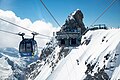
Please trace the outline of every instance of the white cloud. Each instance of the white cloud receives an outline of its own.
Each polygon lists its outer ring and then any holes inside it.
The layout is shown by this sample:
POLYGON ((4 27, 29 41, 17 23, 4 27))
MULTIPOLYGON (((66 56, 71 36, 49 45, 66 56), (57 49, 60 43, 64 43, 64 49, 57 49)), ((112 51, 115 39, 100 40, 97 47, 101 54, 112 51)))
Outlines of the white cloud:
MULTIPOLYGON (((52 33, 57 30, 59 29, 54 27, 53 26, 51 23, 43 21, 44 20, 39 20, 32 23, 30 19, 21 19, 21 18, 16 16, 14 12, 10 11, 6 11, 0 10, 0 18, 4 19, 11 22, 19 25, 24 27, 25 28, 26 28, 39 33, 42 34, 49 36, 52 36, 52 33)), ((0 32, 0 47, 14 47, 18 48, 19 44, 20 40, 21 42, 21 37, 6 33, 2 32, 0 32)), ((21 32, 23 32, 27 34, 27 35, 31 35, 31 33, 27 31, 15 26, 8 23, 4 22, 0 20, 0 29, 16 33, 21 32)), ((40 39, 34 38, 37 40, 38 44, 38 46, 44 46, 49 39, 44 39, 40 38, 42 39, 38 38, 40 39)), ((38 35, 38 37, 42 37, 40 36, 38 35)))

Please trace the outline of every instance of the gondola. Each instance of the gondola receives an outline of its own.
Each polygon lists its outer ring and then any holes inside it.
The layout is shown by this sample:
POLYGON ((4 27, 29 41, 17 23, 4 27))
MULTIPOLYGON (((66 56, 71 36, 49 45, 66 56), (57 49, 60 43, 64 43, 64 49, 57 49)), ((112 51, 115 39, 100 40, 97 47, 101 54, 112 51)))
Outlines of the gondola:
POLYGON ((19 33, 20 36, 22 36, 22 40, 19 45, 19 52, 22 58, 23 57, 34 56, 37 52, 38 51, 37 48, 38 50, 37 43, 34 39, 34 36, 37 34, 33 33, 32 32, 33 36, 32 38, 24 38, 25 33, 24 35, 24 33, 19 33))

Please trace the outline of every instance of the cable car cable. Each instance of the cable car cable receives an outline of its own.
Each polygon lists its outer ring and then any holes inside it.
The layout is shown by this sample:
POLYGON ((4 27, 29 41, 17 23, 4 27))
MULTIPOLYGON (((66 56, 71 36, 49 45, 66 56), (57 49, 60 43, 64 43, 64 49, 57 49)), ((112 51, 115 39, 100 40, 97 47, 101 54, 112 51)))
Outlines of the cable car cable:
MULTIPOLYGON (((1 20, 8 23, 18 27, 28 31, 33 33, 34 31, 28 29, 16 24, 11 22, 1 18, 0 19, 1 20)), ((51 39, 51 37, 46 35, 35 32, 36 33, 39 35, 46 37, 50 37, 51 39)))
POLYGON ((1 20, 8 23, 21 28, 28 31, 32 32, 34 32, 30 30, 23 27, 11 22, 1 18, 0 19, 1 20))
POLYGON ((8 34, 18 35, 18 33, 15 33, 3 30, 0 30, 1 32, 10 33, 8 34))
MULTIPOLYGON (((10 34, 17 35, 18 35, 18 33, 14 33, 9 31, 1 30, 0 31, 3 32, 10 34)), ((49 38, 37 37, 35 38, 45 39, 49 39, 49 38)), ((32 36, 29 35, 24 35, 30 37, 32 36)))
POLYGON ((90 26, 91 26, 95 23, 96 23, 98 19, 100 19, 101 16, 102 18, 103 14, 105 14, 106 11, 118 0, 113 0, 109 6, 99 15, 96 19, 90 26))
POLYGON ((42 0, 40 0, 43 5, 48 12, 56 23, 57 23, 58 26, 60 26, 60 25, 53 15, 47 7, 42 0))

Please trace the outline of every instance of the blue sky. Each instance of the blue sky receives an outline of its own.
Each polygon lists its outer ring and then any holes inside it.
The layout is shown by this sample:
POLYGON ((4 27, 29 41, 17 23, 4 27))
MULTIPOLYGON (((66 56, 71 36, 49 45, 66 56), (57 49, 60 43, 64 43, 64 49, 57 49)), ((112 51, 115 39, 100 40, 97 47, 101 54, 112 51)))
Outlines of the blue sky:
MULTIPOLYGON (((79 9, 83 12, 84 16, 84 22, 86 26, 90 26, 99 15, 108 7, 113 0, 43 0, 43 1, 54 16, 60 24, 61 25, 62 25, 69 14, 77 9, 79 9)), ((14 12, 17 16, 23 19, 26 18, 30 19, 33 22, 37 20, 41 20, 42 19, 46 21, 46 22, 50 22, 54 25, 52 26, 58 27, 58 26, 51 17, 45 9, 41 3, 40 0, 0 0, 0 9, 5 10, 10 10, 14 12)), ((112 27, 120 27, 120 0, 117 0, 113 6, 95 23, 104 23, 109 26, 112 27)))

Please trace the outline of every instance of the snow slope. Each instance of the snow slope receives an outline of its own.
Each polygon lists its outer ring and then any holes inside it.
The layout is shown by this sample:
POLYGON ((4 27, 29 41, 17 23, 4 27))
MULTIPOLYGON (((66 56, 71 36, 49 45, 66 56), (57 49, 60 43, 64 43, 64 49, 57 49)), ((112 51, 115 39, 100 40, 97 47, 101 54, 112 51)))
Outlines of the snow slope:
POLYGON ((0 56, 1 54, 0 59, 0 80, 10 80, 14 79, 18 80, 20 77, 22 70, 20 69, 23 69, 25 67, 26 63, 24 60, 20 59, 19 54, 17 49, 8 47, 6 48, 0 48, 0 56))
POLYGON ((26 59, 28 58, 21 58, 19 53, 17 49, 8 47, 6 48, 0 48, 0 80, 21 80, 25 79, 26 73, 25 74, 26 70, 27 67, 26 66, 30 64, 30 62, 34 61, 33 60, 29 60, 32 58, 26 59))
POLYGON ((12 71, 11 67, 6 60, 5 57, 1 57, 0 60, 0 79, 4 79, 3 80, 7 78, 11 75, 12 75, 12 71))
POLYGON ((26 59, 20 58, 17 50, 13 48, 6 48, 0 49, 0 80, 6 80, 4 79, 13 80, 103 80, 108 80, 108 79, 112 80, 116 80, 120 79, 120 74, 119 76, 120 70, 120 29, 110 29, 106 30, 103 29, 99 30, 95 30, 89 31, 83 36, 82 37, 82 45, 79 45, 81 46, 75 48, 71 47, 65 47, 67 48, 59 47, 57 44, 56 46, 52 53, 48 56, 47 56, 45 60, 41 61, 37 60, 39 61, 34 62, 29 65, 26 66, 27 62, 26 59))
POLYGON ((82 79, 88 80, 92 79, 90 80, 96 79, 94 80, 107 79, 116 80, 120 79, 120 74, 119 76, 120 70, 120 34, 120 29, 116 29, 102 30, 103 29, 99 30, 89 31, 82 37, 82 45, 76 48, 73 48, 69 54, 64 58, 59 61, 56 67, 52 72, 48 74, 49 70, 51 70, 51 69, 48 64, 44 67, 45 69, 45 73, 43 68, 42 74, 41 71, 38 76, 37 76, 35 80, 84 80, 82 79), (45 75, 47 76, 44 77, 44 74, 45 75), (43 75, 43 76, 39 76, 42 75, 43 75))

